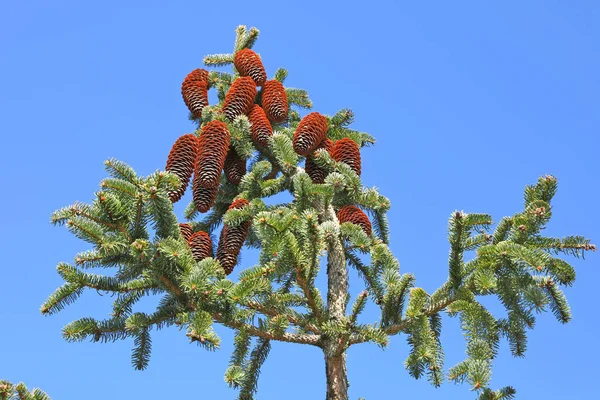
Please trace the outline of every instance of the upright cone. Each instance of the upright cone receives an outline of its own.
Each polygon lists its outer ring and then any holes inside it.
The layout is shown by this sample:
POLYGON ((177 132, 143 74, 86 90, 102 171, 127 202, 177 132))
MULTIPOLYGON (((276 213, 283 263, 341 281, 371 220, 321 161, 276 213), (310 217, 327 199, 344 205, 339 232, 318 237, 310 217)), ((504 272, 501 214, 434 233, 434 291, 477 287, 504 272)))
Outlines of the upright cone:
POLYGON ((253 107, 248 115, 248 118, 251 125, 250 129, 253 142, 263 147, 268 147, 269 139, 272 135, 273 131, 270 123, 263 109, 258 104, 254 104, 253 107))
POLYGON ((195 207, 199 212, 204 213, 208 211, 213 205, 216 199, 218 191, 218 186, 213 188, 204 188, 198 184, 194 176, 193 189, 193 199, 195 207))
POLYGON ((182 84, 181 92, 184 101, 189 110, 195 118, 201 118, 203 108, 208 105, 208 71, 201 69, 196 69, 187 75, 182 84))
POLYGON ((246 160, 238 155, 234 148, 231 148, 229 151, 225 160, 224 171, 229 182, 236 185, 240 183, 242 178, 246 173, 246 160))
POLYGON ((328 126, 327 118, 317 112, 312 112, 304 117, 298 125, 293 137, 293 147, 295 152, 300 155, 306 156, 313 151, 323 142, 326 137, 328 126))
POLYGON ((255 82, 257 86, 262 86, 266 80, 266 73, 261 60, 257 53, 250 49, 242 49, 235 54, 234 59, 234 65, 241 76, 250 76, 255 82))
MULTIPOLYGON (((238 257, 249 230, 251 222, 252 221, 248 220, 243 222, 239 225, 234 227, 226 225, 223 226, 220 237, 217 250, 217 259, 228 276, 232 272, 237 262, 238 257)), ((249 205, 248 201, 244 199, 236 199, 229 207, 229 209, 240 209, 249 205)))
MULTIPOLYGON (((314 161, 315 154, 314 153, 306 157, 305 170, 313 182, 313 183, 320 184, 324 183, 327 174, 325 170, 317 165, 314 161)), ((331 155, 332 155, 334 144, 330 139, 326 138, 315 150, 315 152, 320 149, 324 149, 331 155)))
POLYGON ((337 141, 334 148, 333 153, 333 157, 335 161, 347 163, 355 173, 360 176, 361 174, 361 162, 360 149, 357 143, 351 139, 347 138, 344 138, 337 141))
POLYGON ((192 252, 193 257, 196 262, 203 260, 205 258, 212 256, 212 242, 208 233, 202 231, 198 231, 193 234, 189 239, 188 243, 192 252))
POLYGON ((287 118, 289 109, 287 97, 283 84, 277 80, 270 80, 263 83, 262 100, 262 107, 268 119, 273 122, 278 123, 284 122, 287 118))
POLYGON ((205 125, 202 129, 199 139, 199 153, 194 174, 194 182, 205 188, 211 188, 219 185, 220 176, 223 169, 230 142, 230 135, 225 123, 218 120, 213 120, 205 125))
POLYGON ((190 224, 186 223, 181 223, 179 224, 180 230, 180 232, 185 241, 188 242, 190 238, 194 233, 194 232, 190 224))
POLYGON ((371 222, 365 213, 359 208, 353 205, 348 205, 339 209, 337 216, 340 223, 349 222, 357 225, 361 227, 365 233, 370 237, 372 230, 371 222))
POLYGON ((199 143, 196 136, 192 134, 185 134, 176 140, 169 154, 166 166, 166 171, 174 174, 178 176, 182 185, 177 190, 168 192, 170 200, 174 203, 180 200, 185 192, 193 173, 198 154, 199 143))
POLYGON ((223 105, 223 112, 230 121, 233 121, 237 116, 249 113, 253 105, 253 103, 257 93, 256 84, 251 77, 245 76, 247 77, 240 77, 235 80, 227 92, 223 105))

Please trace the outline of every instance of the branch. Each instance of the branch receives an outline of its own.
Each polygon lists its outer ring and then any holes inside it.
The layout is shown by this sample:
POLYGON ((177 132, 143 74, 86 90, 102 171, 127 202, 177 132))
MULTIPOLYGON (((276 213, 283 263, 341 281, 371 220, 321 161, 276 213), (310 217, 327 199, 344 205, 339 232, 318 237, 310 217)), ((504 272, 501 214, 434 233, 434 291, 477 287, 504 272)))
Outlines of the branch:
POLYGON ((213 319, 225 326, 236 329, 242 329, 247 331, 249 335, 260 337, 266 339, 293 343, 306 344, 318 346, 321 339, 321 335, 307 334, 298 334, 285 332, 280 334, 264 331, 253 325, 234 320, 229 320, 221 313, 216 312, 211 314, 213 319))
POLYGON ((302 321, 295 316, 284 313, 282 313, 275 309, 267 307, 257 302, 251 300, 244 305, 263 314, 269 316, 277 316, 282 315, 292 324, 305 329, 315 334, 319 334, 321 333, 318 328, 311 324, 307 322, 306 323, 302 321))

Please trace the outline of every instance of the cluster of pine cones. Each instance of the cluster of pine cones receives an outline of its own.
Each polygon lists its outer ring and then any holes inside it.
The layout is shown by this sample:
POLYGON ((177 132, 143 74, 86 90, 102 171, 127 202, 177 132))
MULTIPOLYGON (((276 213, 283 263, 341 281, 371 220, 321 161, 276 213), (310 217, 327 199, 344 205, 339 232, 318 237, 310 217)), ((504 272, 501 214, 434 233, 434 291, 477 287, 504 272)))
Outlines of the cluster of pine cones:
MULTIPOLYGON (((177 139, 169 154, 165 170, 178 176, 181 182, 180 188, 168 194, 172 202, 180 201, 191 179, 194 204, 198 212, 207 212, 215 203, 222 171, 231 184, 239 184, 246 173, 246 161, 230 144, 231 139, 226 122, 213 120, 203 126, 199 136, 186 134, 177 139)), ((273 132, 272 123, 282 123, 287 120, 289 108, 286 92, 282 82, 268 79, 260 57, 252 49, 242 49, 234 55, 234 65, 240 76, 234 80, 226 94, 221 110, 226 119, 231 122, 240 115, 246 115, 249 119, 252 140, 259 149, 267 147, 273 132), (258 94, 257 87, 262 88, 258 94)), ((293 137, 294 152, 306 157, 305 170, 314 183, 324 183, 326 172, 314 162, 315 150, 324 149, 337 161, 345 163, 360 176, 361 170, 360 148, 355 141, 346 138, 334 142, 326 137, 328 129, 328 119, 319 113, 313 112, 304 117, 298 125, 293 137)), ((216 257, 227 274, 231 273, 236 264, 242 246, 250 229, 250 220, 235 227, 224 226, 220 236, 216 257)), ((187 75, 183 81, 181 91, 183 99, 194 118, 200 119, 204 108, 208 106, 209 72, 203 69, 196 69, 187 75)), ((182 235, 187 241, 197 262, 213 255, 211 238, 205 231, 194 232, 190 224, 180 224, 182 235)), ((339 223, 350 222, 360 225, 369 236, 372 230, 368 217, 356 206, 344 206, 338 212, 339 223)), ((246 199, 236 199, 229 208, 239 209, 250 205, 246 199)))

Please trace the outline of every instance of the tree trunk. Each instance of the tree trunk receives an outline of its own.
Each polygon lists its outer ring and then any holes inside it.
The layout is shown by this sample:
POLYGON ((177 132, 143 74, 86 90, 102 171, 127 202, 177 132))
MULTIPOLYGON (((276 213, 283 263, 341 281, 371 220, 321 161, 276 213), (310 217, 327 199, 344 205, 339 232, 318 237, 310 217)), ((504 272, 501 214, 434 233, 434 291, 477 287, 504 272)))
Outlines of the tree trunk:
POLYGON ((328 357, 325 354, 327 389, 326 400, 348 400, 348 383, 346 365, 346 355, 344 353, 340 355, 332 357, 328 357))
MULTIPOLYGON (((327 310, 330 319, 335 321, 340 320, 345 316, 348 291, 348 274, 343 246, 340 237, 336 236, 329 239, 327 274, 328 278, 327 310)), ((327 391, 326 400, 348 400, 348 385, 345 350, 341 347, 342 337, 329 337, 324 341, 323 350, 325 355, 326 369, 327 391)), ((331 205, 326 211, 327 219, 336 223, 338 222, 335 212, 331 205)))

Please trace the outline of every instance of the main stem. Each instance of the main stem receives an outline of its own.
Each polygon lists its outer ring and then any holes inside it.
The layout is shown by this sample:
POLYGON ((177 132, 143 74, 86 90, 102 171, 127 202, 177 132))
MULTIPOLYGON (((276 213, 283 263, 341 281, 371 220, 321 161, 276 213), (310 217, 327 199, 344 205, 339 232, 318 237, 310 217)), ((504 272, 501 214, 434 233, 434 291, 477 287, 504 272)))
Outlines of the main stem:
MULTIPOLYGON (((348 290, 348 276, 342 242, 337 234, 335 237, 329 238, 328 259, 327 271, 328 279, 327 309, 329 318, 335 321, 341 320, 345 315, 345 310, 347 302, 348 290)), ((339 337, 326 337, 323 342, 323 348, 325 359, 326 369, 327 391, 326 400, 348 400, 348 384, 346 364, 346 356, 344 347, 342 345, 345 338, 339 337)), ((326 218, 331 221, 338 222, 333 207, 329 206, 326 211, 326 218)))

